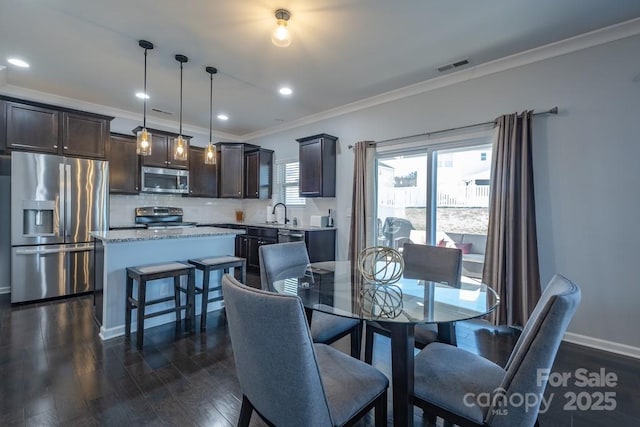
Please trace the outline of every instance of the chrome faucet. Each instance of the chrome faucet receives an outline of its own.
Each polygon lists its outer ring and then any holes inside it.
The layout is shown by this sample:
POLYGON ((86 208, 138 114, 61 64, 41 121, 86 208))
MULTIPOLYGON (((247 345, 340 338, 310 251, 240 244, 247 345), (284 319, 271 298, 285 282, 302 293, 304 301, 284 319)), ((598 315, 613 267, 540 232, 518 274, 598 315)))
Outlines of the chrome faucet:
POLYGON ((287 208, 285 204, 280 202, 274 205, 272 212, 272 214, 276 215, 276 208, 281 205, 282 206, 284 207, 284 223, 285 225, 288 221, 287 214, 287 208))

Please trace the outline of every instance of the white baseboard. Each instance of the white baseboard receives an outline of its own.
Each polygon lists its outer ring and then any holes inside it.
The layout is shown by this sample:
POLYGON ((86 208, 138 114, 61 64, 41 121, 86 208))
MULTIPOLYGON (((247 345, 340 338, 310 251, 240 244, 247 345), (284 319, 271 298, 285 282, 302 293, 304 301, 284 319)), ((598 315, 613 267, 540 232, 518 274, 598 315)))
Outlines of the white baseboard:
POLYGON ((11 292, 11 290, 10 286, 6 286, 4 287, 0 287, 0 294, 6 294, 11 292))
MULTIPOLYGON (((100 327, 99 337, 104 341, 122 336, 125 334, 125 329, 124 324, 110 328, 100 327)), ((174 314, 167 314, 161 316, 149 318, 145 320, 145 329, 147 329, 174 321, 174 314)), ((219 302, 211 303, 207 311, 209 313, 220 310, 225 307, 219 302)), ((131 332, 135 333, 137 326, 135 315, 131 325, 131 332)), ((199 328, 199 323, 196 327, 199 328)), ((196 315, 200 314, 198 311, 196 315)))
MULTIPOLYGON (((124 329, 125 331, 124 325, 122 325, 117 327, 106 329, 102 325, 100 328, 99 336, 103 341, 111 339, 125 335, 124 334, 124 329)), ((133 327, 132 330, 134 330, 133 327)))
POLYGON ((605 340, 586 336, 569 332, 567 332, 564 337, 564 341, 589 347, 630 357, 640 359, 640 348, 605 340))

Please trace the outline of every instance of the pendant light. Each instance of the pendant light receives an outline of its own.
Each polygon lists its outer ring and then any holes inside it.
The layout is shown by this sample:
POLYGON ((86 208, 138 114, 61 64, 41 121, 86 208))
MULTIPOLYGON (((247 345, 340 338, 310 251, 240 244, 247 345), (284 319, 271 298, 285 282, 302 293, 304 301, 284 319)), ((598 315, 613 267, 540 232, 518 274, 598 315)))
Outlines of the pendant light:
POLYGON ((136 149, 136 153, 143 156, 148 156, 152 154, 152 134, 146 130, 146 106, 148 97, 147 92, 147 51, 153 49, 154 45, 150 42, 144 40, 140 40, 138 45, 144 49, 144 89, 143 98, 144 102, 143 117, 143 125, 141 130, 137 132, 136 149))
POLYGON ((217 161, 216 156, 216 148, 213 143, 212 132, 213 101, 213 75, 217 73, 217 69, 208 65, 205 69, 210 75, 210 111, 209 142, 205 148, 204 164, 215 165, 217 161))
POLYGON ((174 139, 174 152, 173 156, 174 160, 186 161, 188 157, 188 149, 187 144, 185 140, 182 135, 182 112, 183 78, 183 64, 189 61, 186 56, 177 54, 179 55, 175 55, 175 59, 180 63, 180 114, 179 118, 180 122, 179 127, 179 133, 178 137, 174 139))

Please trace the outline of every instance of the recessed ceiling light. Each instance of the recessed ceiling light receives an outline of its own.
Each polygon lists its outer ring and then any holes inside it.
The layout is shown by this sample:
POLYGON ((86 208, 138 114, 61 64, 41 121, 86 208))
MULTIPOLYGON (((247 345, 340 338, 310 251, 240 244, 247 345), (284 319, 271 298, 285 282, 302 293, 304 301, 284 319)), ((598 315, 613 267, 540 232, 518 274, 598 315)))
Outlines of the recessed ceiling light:
POLYGON ((221 114, 217 115, 218 120, 226 121, 230 118, 225 114, 221 114))
POLYGON ((29 68, 30 65, 26 62, 20 59, 16 58, 9 58, 8 61, 11 64, 20 67, 25 68, 29 68))
POLYGON ((141 99, 148 99, 150 98, 148 94, 146 94, 143 92, 138 92, 134 95, 138 98, 141 99))
POLYGON ((287 96, 292 95, 293 92, 291 88, 287 87, 282 87, 279 89, 279 93, 282 95, 287 96))

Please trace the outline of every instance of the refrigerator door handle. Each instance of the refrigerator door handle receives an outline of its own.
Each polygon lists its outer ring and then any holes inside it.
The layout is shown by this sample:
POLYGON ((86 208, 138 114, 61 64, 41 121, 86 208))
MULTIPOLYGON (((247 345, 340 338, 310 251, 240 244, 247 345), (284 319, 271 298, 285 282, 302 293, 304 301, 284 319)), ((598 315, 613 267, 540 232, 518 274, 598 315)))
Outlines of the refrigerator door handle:
POLYGON ((57 237, 63 237, 64 231, 64 223, 66 203, 66 194, 64 190, 65 186, 65 175, 64 164, 60 162, 59 167, 59 186, 60 190, 58 199, 59 203, 58 210, 58 217, 55 233, 57 237))
POLYGON ((65 183, 64 188, 66 205, 65 206, 65 239, 68 239, 71 227, 71 217, 70 219, 71 211, 71 167, 69 164, 65 164, 65 183))
POLYGON ((62 253, 73 252, 79 252, 88 251, 93 249, 93 244, 87 244, 83 245, 79 245, 69 248, 47 249, 17 249, 15 253, 18 255, 41 255, 62 253))

